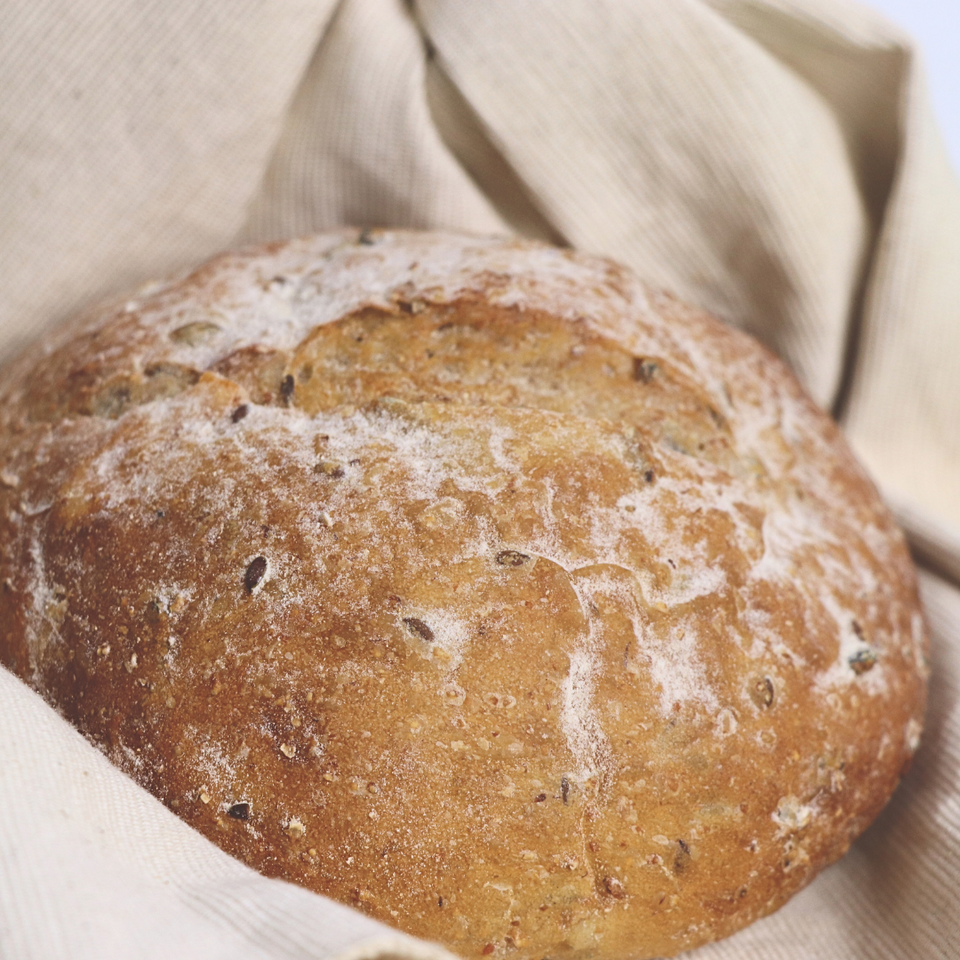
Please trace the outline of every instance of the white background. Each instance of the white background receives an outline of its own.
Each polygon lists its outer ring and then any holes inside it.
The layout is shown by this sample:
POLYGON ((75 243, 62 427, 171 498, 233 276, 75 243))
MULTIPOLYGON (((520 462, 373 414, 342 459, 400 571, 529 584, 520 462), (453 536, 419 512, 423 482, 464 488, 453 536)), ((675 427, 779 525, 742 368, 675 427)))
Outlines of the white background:
POLYGON ((960 0, 870 0, 870 4, 912 34, 922 49, 935 110, 945 137, 955 170, 960 172, 960 0))

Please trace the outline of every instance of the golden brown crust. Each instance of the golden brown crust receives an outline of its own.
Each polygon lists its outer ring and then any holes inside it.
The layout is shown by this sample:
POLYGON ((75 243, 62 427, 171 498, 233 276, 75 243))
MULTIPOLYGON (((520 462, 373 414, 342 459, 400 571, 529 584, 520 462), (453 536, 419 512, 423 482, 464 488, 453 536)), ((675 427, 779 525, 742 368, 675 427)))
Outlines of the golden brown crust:
POLYGON ((925 640, 912 567, 901 536, 834 426, 810 404, 783 366, 749 339, 642 285, 612 263, 532 244, 427 235, 341 233, 216 259, 190 276, 83 319, 11 366, 0 380, 0 654, 116 762, 214 842, 269 874, 292 879, 469 956, 640 958, 671 954, 730 933, 775 908, 842 852, 884 805, 917 744, 925 695, 925 640))

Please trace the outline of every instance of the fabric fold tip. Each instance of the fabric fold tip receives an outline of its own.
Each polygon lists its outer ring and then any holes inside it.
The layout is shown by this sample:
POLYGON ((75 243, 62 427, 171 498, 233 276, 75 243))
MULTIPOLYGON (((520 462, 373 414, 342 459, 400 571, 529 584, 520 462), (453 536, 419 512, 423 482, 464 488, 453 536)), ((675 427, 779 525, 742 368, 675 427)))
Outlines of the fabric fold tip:
POLYGON ((889 487, 881 487, 881 495, 903 529, 911 548, 918 563, 929 568, 954 584, 960 587, 960 529, 943 518, 933 514, 908 496, 897 490, 889 487))

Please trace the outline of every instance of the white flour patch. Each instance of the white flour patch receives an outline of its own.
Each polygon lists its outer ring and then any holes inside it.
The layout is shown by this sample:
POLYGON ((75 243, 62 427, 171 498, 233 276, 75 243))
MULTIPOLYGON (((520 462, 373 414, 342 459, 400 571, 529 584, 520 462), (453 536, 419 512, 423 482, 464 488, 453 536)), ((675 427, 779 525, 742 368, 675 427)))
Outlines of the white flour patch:
POLYGON ((660 708, 665 716, 671 714, 675 704, 694 704, 708 712, 716 712, 718 705, 716 694, 708 680, 704 666, 699 655, 700 645, 696 627, 692 618, 685 618, 671 627, 665 640, 648 636, 642 638, 643 650, 648 657, 650 675, 659 688, 660 708))

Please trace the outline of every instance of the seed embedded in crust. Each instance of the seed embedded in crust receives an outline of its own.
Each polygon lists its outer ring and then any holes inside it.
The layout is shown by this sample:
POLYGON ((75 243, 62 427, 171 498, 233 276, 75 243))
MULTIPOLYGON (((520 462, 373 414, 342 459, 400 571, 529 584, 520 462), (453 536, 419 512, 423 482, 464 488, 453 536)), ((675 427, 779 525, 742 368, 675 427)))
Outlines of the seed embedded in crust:
POLYGON ((314 473, 325 475, 333 479, 339 479, 343 477, 345 472, 342 464, 336 461, 328 460, 321 460, 314 468, 314 473))
POLYGON ((512 550, 502 550, 496 556, 496 561, 499 565, 513 567, 518 567, 530 561, 531 557, 518 551, 512 550))
POLYGON ((249 802, 239 802, 231 805, 227 811, 228 816, 234 819, 245 821, 249 820, 250 806, 249 802))
POLYGON ((292 374, 287 374, 283 379, 281 383, 279 392, 282 401, 287 405, 291 402, 295 389, 295 380, 292 374))
POLYGON ((761 709, 768 708, 773 704, 775 696, 775 689, 772 680, 768 677, 764 677, 755 680, 750 687, 750 696, 756 706, 761 709))
POLYGON ((237 423, 245 418, 249 412, 249 404, 244 403, 238 406, 233 412, 231 416, 232 423, 237 423))
POLYGON ((175 329, 168 335, 172 341, 192 347, 198 346, 208 341, 215 335, 221 332, 221 326, 210 322, 199 321, 186 324, 175 329))
POLYGON ((290 838, 295 840, 300 839, 306 834, 306 828, 302 821, 297 818, 292 818, 285 826, 285 831, 290 838))
POLYGON ((635 357, 633 361, 633 378, 637 381, 646 384, 650 383, 658 371, 658 363, 647 358, 635 357))
POLYGON ((410 617, 403 618, 403 622, 408 628, 412 632, 428 643, 433 641, 435 637, 434 633, 430 627, 424 622, 418 618, 410 617))
POLYGON ((861 675, 867 672, 873 668, 877 661, 877 654, 872 650, 867 648, 858 651, 850 657, 848 661, 849 665, 856 675, 861 675))
POLYGON ((244 577, 244 585, 247 592, 251 594, 255 591, 266 573, 268 564, 266 557, 262 556, 257 556, 251 561, 246 569, 244 577))
POLYGON ((609 876, 604 878, 603 884, 606 891, 609 895, 616 899, 623 899, 626 895, 622 882, 618 879, 614 877, 609 876))

